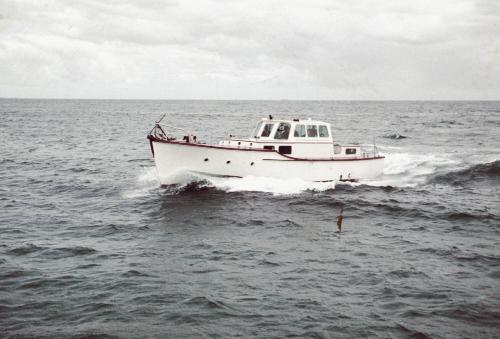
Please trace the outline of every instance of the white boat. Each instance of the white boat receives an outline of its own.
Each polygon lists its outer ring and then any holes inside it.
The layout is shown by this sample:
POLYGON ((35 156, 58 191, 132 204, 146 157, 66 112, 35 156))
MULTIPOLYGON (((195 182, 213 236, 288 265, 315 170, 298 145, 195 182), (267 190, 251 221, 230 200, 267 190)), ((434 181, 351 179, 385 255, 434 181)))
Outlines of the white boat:
POLYGON ((270 116, 259 121, 251 136, 247 138, 238 138, 233 136, 216 144, 201 143, 193 134, 188 133, 179 140, 170 135, 171 127, 157 122, 148 137, 158 173, 161 185, 174 184, 178 173, 189 172, 208 176, 229 177, 259 176, 283 179, 298 178, 307 181, 323 182, 330 181, 355 181, 377 177, 383 173, 384 156, 379 155, 375 145, 371 151, 365 151, 358 145, 341 145, 334 141, 330 124, 322 121, 293 119, 289 120, 274 119, 270 116))

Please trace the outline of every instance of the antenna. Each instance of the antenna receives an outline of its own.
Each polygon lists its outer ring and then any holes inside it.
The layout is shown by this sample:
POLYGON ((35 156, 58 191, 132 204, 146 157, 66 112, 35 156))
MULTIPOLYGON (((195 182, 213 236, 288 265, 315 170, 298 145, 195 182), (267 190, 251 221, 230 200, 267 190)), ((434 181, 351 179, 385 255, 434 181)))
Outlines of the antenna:
POLYGON ((164 113, 162 117, 161 116, 160 120, 156 121, 157 125, 158 124, 163 120, 167 113, 164 113))

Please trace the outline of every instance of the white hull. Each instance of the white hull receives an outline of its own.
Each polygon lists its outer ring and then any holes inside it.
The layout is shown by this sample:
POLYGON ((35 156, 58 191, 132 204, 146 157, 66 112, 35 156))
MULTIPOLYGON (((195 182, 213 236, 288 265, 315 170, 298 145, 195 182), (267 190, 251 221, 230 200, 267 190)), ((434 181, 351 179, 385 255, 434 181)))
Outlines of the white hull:
POLYGON ((384 157, 379 157, 348 159, 319 159, 313 160, 297 159, 277 153, 279 152, 260 149, 243 149, 178 142, 168 142, 151 140, 151 144, 161 185, 175 184, 175 175, 181 172, 192 172, 215 176, 245 177, 250 175, 283 179, 298 178, 307 181, 336 181, 342 178, 363 179, 373 178, 382 174, 384 157))

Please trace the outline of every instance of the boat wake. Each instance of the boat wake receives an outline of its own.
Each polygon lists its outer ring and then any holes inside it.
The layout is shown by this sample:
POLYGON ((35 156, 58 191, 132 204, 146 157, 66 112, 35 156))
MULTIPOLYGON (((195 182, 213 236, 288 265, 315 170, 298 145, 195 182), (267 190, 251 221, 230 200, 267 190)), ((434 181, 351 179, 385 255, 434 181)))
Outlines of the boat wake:
POLYGON ((362 184, 373 186, 415 187, 426 183, 429 176, 440 171, 447 170, 451 171, 460 168, 461 161, 445 155, 425 154, 395 153, 387 153, 384 164, 384 176, 371 180, 362 180, 362 184))
POLYGON ((147 196, 152 192, 159 189, 160 184, 155 166, 149 167, 143 167, 140 172, 137 178, 135 183, 131 189, 126 191, 122 193, 122 197, 128 199, 138 198, 142 197, 147 196))
MULTIPOLYGON (((173 184, 166 186, 166 191, 172 194, 177 194, 188 191, 196 191, 206 189, 215 189, 227 192, 258 192, 271 193, 275 195, 283 195, 298 194, 307 191, 314 191, 318 192, 323 191, 330 190, 335 188, 335 182, 310 182, 295 178, 289 179, 280 179, 265 177, 249 176, 241 178, 213 177, 191 172, 180 172, 170 176, 169 181, 173 184)), ((137 198, 145 196, 156 190, 160 187, 158 176, 155 167, 149 167, 142 170, 137 179, 135 188, 123 193, 123 198, 137 198)))
POLYGON ((298 194, 307 191, 313 191, 320 192, 336 188, 334 182, 310 182, 299 179, 280 179, 264 177, 250 176, 242 178, 207 178, 205 179, 216 188, 228 192, 236 192, 253 191, 271 193, 277 195, 283 195, 298 194))

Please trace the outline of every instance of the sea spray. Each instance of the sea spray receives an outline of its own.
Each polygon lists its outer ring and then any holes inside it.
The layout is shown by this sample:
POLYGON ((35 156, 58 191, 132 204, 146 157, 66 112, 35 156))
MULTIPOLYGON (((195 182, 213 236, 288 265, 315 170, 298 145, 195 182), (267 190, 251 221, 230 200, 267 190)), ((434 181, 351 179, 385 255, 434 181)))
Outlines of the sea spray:
POLYGON ((149 195, 152 190, 158 189, 159 185, 160 185, 156 169, 153 165, 149 167, 143 167, 140 172, 136 178, 134 183, 132 183, 131 188, 123 193, 122 196, 128 199, 137 198, 149 195))
POLYGON ((363 180, 362 183, 367 185, 378 186, 413 187, 425 183, 427 176, 443 168, 455 169, 461 162, 447 155, 425 154, 397 153, 386 153, 384 164, 384 175, 378 178, 369 180, 363 180))
POLYGON ((334 182, 310 182, 295 178, 285 179, 280 179, 265 177, 247 176, 243 178, 211 178, 207 179, 217 188, 228 192, 251 191, 265 192, 277 195, 298 194, 307 191, 324 191, 336 188, 334 182))

